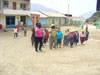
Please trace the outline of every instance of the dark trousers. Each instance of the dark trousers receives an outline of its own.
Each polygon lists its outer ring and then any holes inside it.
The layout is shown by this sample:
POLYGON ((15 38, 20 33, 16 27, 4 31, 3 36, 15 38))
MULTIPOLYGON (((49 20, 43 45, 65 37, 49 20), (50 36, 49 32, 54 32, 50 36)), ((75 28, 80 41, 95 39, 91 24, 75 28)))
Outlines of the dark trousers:
POLYGON ((88 39, 88 35, 86 35, 86 40, 85 38, 86 42, 88 39))
POLYGON ((44 44, 46 44, 47 39, 44 39, 44 44))
POLYGON ((35 50, 38 51, 38 44, 41 44, 39 46, 39 50, 41 50, 42 46, 42 37, 35 37, 35 50))
POLYGON ((14 33, 14 38, 18 37, 18 33, 14 33))
POLYGON ((28 35, 27 34, 26 30, 24 33, 24 36, 28 35))
POLYGON ((72 49, 74 40, 73 38, 70 38, 70 46, 72 49))
POLYGON ((31 39, 32 47, 34 45, 35 47, 35 35, 34 37, 32 34, 31 39))

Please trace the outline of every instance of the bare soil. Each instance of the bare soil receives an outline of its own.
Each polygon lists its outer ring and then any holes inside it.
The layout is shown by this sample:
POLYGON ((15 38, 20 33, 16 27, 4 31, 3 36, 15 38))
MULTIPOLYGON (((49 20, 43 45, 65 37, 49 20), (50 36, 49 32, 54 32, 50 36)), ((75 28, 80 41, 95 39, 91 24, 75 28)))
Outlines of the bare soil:
MULTIPOLYGON (((43 52, 35 52, 34 47, 31 46, 31 30, 29 27, 27 35, 25 38, 22 30, 20 30, 18 38, 14 39, 13 34, 13 29, 8 29, 8 32, 2 32, 4 31, 0 30, 0 75, 100 75, 100 29, 91 29, 89 30, 90 34, 89 40, 87 42, 86 41, 84 46, 82 46, 79 42, 78 46, 74 46, 74 48, 66 47, 64 47, 56 49, 51 50, 50 51, 48 42, 42 49, 43 49, 43 52)), ((81 31, 80 27, 61 27, 62 31, 63 31, 68 28, 73 28, 78 30, 81 31)))

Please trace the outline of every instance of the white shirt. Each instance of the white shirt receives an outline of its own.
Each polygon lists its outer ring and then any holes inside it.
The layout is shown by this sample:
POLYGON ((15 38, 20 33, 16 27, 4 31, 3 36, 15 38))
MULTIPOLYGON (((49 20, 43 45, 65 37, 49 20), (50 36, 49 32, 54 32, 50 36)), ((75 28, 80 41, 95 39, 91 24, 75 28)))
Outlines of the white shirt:
POLYGON ((18 33, 18 30, 16 29, 14 29, 14 33, 18 33))

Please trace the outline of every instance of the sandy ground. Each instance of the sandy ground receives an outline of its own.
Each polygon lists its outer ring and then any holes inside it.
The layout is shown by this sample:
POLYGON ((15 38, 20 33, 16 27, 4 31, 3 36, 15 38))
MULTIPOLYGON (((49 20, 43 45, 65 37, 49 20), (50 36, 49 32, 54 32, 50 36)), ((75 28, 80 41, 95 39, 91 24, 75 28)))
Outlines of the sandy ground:
MULTIPOLYGON (((100 30, 98 29, 89 30, 90 32, 90 36, 89 40, 85 43, 85 46, 81 46, 79 43, 78 46, 74 46, 74 48, 66 47, 59 49, 54 50, 50 50, 48 44, 45 45, 43 49, 43 52, 40 52, 36 53, 34 49, 35 48, 31 46, 30 38, 31 36, 31 29, 28 30, 28 34, 27 37, 24 37, 23 35, 23 31, 20 31, 19 36, 17 39, 14 39, 13 35, 13 31, 11 29, 7 31, 9 32, 2 32, 0 29, 0 75, 100 75, 100 34, 100 30)), ((62 30, 63 30, 69 27, 63 27, 62 30)), ((79 28, 73 27, 71 28, 75 28, 79 30, 81 29, 79 28)))

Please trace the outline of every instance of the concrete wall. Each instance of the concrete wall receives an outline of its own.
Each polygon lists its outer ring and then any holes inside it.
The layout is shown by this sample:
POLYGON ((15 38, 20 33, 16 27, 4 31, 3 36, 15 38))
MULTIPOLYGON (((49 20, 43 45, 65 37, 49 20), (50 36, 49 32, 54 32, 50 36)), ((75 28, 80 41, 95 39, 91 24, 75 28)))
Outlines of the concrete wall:
POLYGON ((20 7, 20 3, 25 3, 26 5, 26 9, 29 10, 30 10, 30 1, 17 0, 8 0, 9 2, 9 7, 7 8, 3 8, 6 9, 13 9, 13 2, 16 2, 16 10, 22 10, 20 7))
MULTIPOLYGON (((6 16, 15 16, 15 25, 18 25, 18 21, 20 21, 20 18, 21 14, 20 16, 14 15, 3 15, 3 9, 9 9, 13 10, 13 2, 16 2, 16 10, 22 10, 24 9, 20 9, 20 5, 21 3, 25 3, 27 8, 25 9, 30 10, 30 1, 18 0, 6 0, 9 1, 9 5, 8 8, 3 8, 3 2, 2 1, 4 0, 0 0, 0 24, 2 24, 4 29, 5 27, 6 29, 6 16)), ((27 22, 27 16, 25 15, 22 16, 26 16, 26 24, 27 22)))
POLYGON ((6 28, 6 25, 5 27, 6 23, 5 20, 5 16, 4 15, 0 15, 0 24, 2 24, 3 28, 6 28))
POLYGON ((66 19, 64 18, 58 17, 54 18, 56 17, 51 17, 50 19, 50 16, 47 20, 47 25, 55 24, 56 25, 66 25, 66 19))
POLYGON ((0 0, 0 13, 2 13, 2 9, 3 5, 2 0, 0 0))
MULTIPOLYGON (((39 18, 39 23, 40 21, 41 25, 46 25, 46 20, 48 19, 44 18, 39 18)), ((30 26, 32 26, 32 24, 33 26, 32 21, 30 17, 28 17, 28 21, 27 25, 30 26)))
POLYGON ((47 24, 49 27, 52 23, 52 19, 48 18, 47 19, 47 24))
POLYGON ((71 19, 67 18, 66 19, 66 25, 70 25, 71 19))
POLYGON ((19 25, 20 19, 21 16, 26 16, 26 24, 28 24, 28 16, 24 15, 17 16, 16 14, 15 18, 16 22, 15 20, 15 25, 24 26, 20 23, 19 25))
POLYGON ((61 18, 61 25, 66 25, 66 19, 65 18, 61 18))
MULTIPOLYGON (((6 16, 15 16, 15 26, 19 24, 18 23, 20 20, 20 16, 15 15, 17 16, 13 15, 0 15, 0 24, 2 24, 4 29, 5 27, 6 29, 6 16)), ((26 24, 28 22, 27 19, 27 15, 26 18, 26 24)), ((20 24, 20 26, 21 26, 21 25, 20 24)))
POLYGON ((28 19, 28 23, 27 24, 28 26, 32 26, 33 25, 32 21, 30 17, 26 18, 28 19))
POLYGON ((0 0, 0 10, 1 8, 1 1, 3 0, 0 0))
POLYGON ((39 18, 39 23, 40 21, 41 25, 46 25, 46 18, 39 18))

